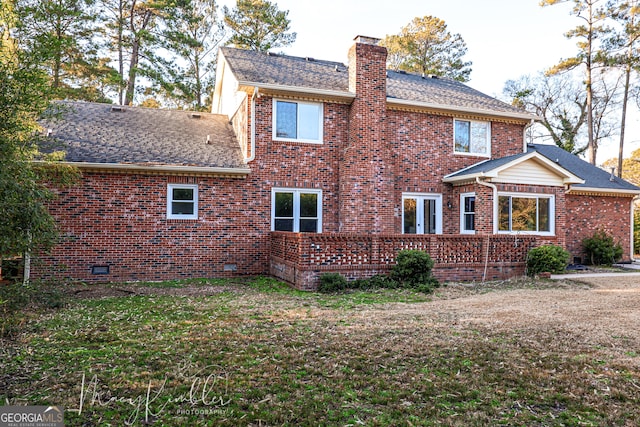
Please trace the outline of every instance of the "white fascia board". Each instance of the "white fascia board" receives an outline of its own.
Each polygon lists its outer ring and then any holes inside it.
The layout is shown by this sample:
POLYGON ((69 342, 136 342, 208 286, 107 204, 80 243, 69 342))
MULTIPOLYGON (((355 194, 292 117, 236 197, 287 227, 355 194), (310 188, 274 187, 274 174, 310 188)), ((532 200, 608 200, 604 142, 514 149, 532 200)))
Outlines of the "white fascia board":
POLYGON ((336 98, 342 98, 346 100, 352 100, 356 97, 355 93, 344 91, 330 90, 306 87, 272 84, 244 81, 239 81, 238 84, 241 88, 243 86, 254 87, 263 90, 268 90, 294 93, 336 98))
POLYGON ((585 192, 592 193, 599 193, 603 195, 616 195, 627 196, 640 195, 640 190, 620 189, 599 188, 589 187, 570 187, 566 193, 568 194, 585 192))
MULTIPOLYGON (((166 165, 140 164, 107 163, 87 162, 59 162, 64 165, 76 167, 80 169, 102 169, 111 171, 132 172, 156 172, 195 174, 234 175, 243 177, 251 173, 251 168, 235 168, 213 167, 180 166, 166 165)), ((37 161, 36 163, 46 163, 37 161)))
POLYGON ((467 107, 456 106, 444 104, 439 104, 394 98, 387 97, 387 104, 394 105, 412 107, 410 106, 430 109, 450 111, 454 114, 457 112, 462 113, 509 118, 527 120, 541 121, 541 118, 535 115, 528 113, 506 112, 491 110, 467 107))

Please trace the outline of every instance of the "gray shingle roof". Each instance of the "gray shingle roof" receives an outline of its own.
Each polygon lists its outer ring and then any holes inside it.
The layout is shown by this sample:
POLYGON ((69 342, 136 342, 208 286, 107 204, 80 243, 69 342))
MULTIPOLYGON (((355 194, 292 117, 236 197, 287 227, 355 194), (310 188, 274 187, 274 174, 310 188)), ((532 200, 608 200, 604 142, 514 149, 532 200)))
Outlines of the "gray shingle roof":
POLYGON ((634 185, 605 171, 554 145, 535 144, 528 146, 528 151, 536 151, 550 160, 554 161, 567 170, 585 180, 584 184, 574 184, 571 188, 589 188, 613 190, 626 191, 640 191, 640 187, 634 185))
POLYGON ((536 152, 557 164, 572 174, 577 176, 586 181, 582 184, 572 184, 571 188, 584 188, 621 191, 640 192, 640 188, 624 180, 614 176, 607 172, 554 145, 536 144, 528 145, 527 153, 520 153, 515 155, 484 161, 471 166, 449 175, 449 178, 469 176, 489 172, 515 160, 525 156, 529 153, 536 152))
MULTIPOLYGON (((348 92, 348 67, 342 63, 277 54, 277 55, 223 46, 221 50, 235 77, 242 82, 269 84, 303 88, 348 92)), ((453 107, 477 109, 492 112, 522 114, 526 112, 471 88, 460 82, 447 78, 431 78, 411 73, 387 71, 387 96, 394 99, 419 102, 453 107)))
POLYGON ((65 112, 61 119, 42 123, 44 127, 51 130, 49 141, 42 144, 43 152, 62 150, 66 152, 66 160, 73 162, 181 166, 232 168, 245 168, 240 148, 226 116, 198 112, 201 118, 194 118, 191 112, 183 111, 150 109, 138 107, 122 107, 122 112, 112 112, 112 105, 86 102, 66 102, 61 102, 65 112), (212 144, 206 144, 208 135, 212 144))

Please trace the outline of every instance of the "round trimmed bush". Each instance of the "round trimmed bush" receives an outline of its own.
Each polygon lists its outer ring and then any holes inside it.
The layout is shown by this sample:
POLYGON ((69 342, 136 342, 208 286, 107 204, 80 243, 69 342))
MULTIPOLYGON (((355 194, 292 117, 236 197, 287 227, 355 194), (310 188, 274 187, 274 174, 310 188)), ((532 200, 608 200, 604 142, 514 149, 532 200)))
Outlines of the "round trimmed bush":
POLYGON ((570 255, 569 252, 560 246, 554 245, 546 245, 534 248, 529 251, 527 257, 527 273, 530 277, 544 272, 556 273, 562 273, 565 269, 567 267, 570 255))
POLYGON ((428 253, 418 250, 403 250, 398 252, 396 259, 396 264, 392 269, 390 273, 390 278, 400 283, 405 287, 415 289, 422 292, 431 292, 434 288, 440 286, 437 280, 432 274, 432 270, 434 263, 428 253))
POLYGON ((322 293, 331 293, 340 292, 346 289, 348 285, 347 281, 345 277, 338 273, 325 273, 320 276, 320 283, 318 287, 318 291, 322 293))

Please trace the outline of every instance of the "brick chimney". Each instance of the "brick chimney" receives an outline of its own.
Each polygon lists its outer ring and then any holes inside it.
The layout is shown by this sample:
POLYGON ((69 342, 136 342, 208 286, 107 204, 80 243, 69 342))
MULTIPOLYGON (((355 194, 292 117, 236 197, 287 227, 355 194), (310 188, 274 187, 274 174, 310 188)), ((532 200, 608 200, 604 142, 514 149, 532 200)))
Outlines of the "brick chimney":
POLYGON ((387 48, 378 45, 379 39, 359 35, 349 51, 349 90, 356 95, 350 107, 349 120, 349 137, 343 153, 340 169, 340 232, 369 233, 374 234, 394 232, 394 200, 392 166, 389 146, 385 138, 386 130, 386 68, 387 48))

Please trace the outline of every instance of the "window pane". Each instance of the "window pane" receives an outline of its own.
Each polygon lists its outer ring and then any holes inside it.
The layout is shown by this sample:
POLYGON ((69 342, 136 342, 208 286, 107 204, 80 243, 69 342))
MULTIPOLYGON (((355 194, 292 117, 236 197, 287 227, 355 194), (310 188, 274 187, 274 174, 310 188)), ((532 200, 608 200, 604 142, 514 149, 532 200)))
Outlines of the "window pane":
POLYGON ((464 219, 464 230, 467 231, 475 231, 475 214, 465 214, 464 219))
POLYGON ((455 120, 455 152, 470 152, 470 122, 466 121, 461 121, 455 120))
POLYGON ((404 226, 404 234, 417 234, 416 223, 417 216, 416 207, 416 199, 404 199, 404 216, 403 220, 404 226))
POLYGON ((467 213, 474 213, 475 211, 475 196, 464 197, 464 212, 467 213))
POLYGON ((423 221, 424 227, 423 234, 435 234, 436 230, 436 208, 435 210, 436 201, 432 199, 425 199, 423 202, 423 213, 424 217, 423 221))
POLYGON ((298 104, 298 118, 299 122, 298 131, 298 139, 319 140, 320 138, 319 120, 320 110, 320 105, 298 104))
POLYGON ((294 214, 293 209, 293 193, 275 193, 275 217, 286 217, 293 218, 294 214))
POLYGON ((277 231, 287 231, 292 232, 293 230, 293 226, 294 222, 293 219, 275 219, 274 229, 277 231))
POLYGON ((172 210, 171 214, 174 215, 193 215, 194 213, 194 203, 192 202, 172 202, 171 207, 172 205, 172 210))
POLYGON ((317 219, 300 219, 299 230, 301 232, 317 232, 317 223, 318 223, 317 219))
POLYGON ((536 222, 537 214, 537 199, 533 198, 522 198, 512 197, 512 226, 511 231, 537 231, 537 226, 536 222))
POLYGON ((487 154, 488 138, 488 123, 484 122, 471 122, 471 138, 470 147, 469 151, 472 153, 487 154))
POLYGON ((313 218, 317 217, 317 204, 318 194, 302 193, 300 195, 300 217, 313 217, 313 218))
POLYGON ((539 198, 538 201, 538 221, 539 219, 538 226, 539 226, 538 231, 550 232, 550 199, 546 198, 539 198))
POLYGON ((499 196, 498 198, 499 208, 498 206, 499 214, 499 218, 498 227, 500 231, 510 231, 509 221, 510 215, 510 197, 506 196, 499 196))
POLYGON ((173 200, 186 200, 193 201, 194 190, 191 188, 173 188, 173 200))
POLYGON ((276 137, 289 138, 293 139, 297 138, 297 103, 277 101, 276 106, 276 137))

